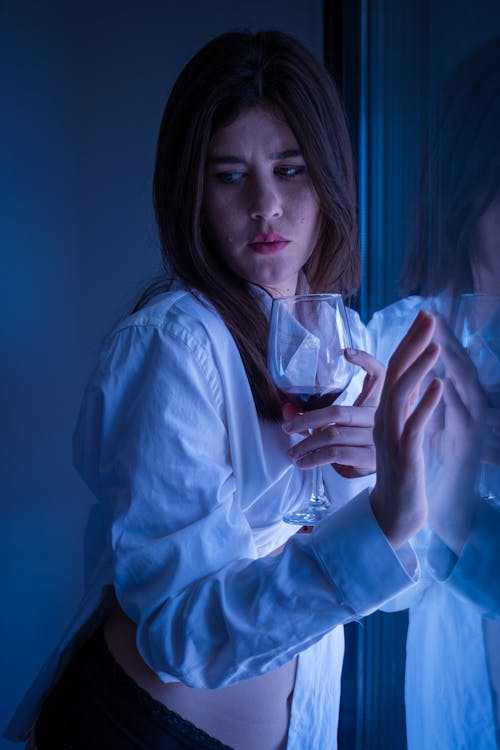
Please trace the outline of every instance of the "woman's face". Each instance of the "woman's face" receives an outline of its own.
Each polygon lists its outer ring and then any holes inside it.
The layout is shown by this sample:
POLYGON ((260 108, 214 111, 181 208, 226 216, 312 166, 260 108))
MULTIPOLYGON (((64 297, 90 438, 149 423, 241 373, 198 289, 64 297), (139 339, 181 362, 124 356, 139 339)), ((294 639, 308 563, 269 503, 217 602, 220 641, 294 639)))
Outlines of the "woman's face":
POLYGON ((319 203, 296 139, 284 118, 274 110, 260 107, 244 111, 232 122, 215 133, 210 142, 207 159, 203 206, 211 238, 221 256, 232 271, 249 282, 262 286, 274 296, 285 296, 295 293, 298 273, 311 254, 317 241, 320 221, 319 203))

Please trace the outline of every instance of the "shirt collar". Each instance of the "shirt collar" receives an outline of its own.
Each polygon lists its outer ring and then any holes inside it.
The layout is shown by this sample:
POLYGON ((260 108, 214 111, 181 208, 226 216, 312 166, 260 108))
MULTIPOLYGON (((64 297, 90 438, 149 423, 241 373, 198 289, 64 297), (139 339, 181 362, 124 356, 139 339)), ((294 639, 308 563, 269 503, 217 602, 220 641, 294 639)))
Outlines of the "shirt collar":
MULTIPOLYGON (((249 284, 249 287, 254 297, 265 314, 268 319, 270 318, 273 299, 272 295, 266 289, 254 284, 249 284)), ((303 271, 300 271, 298 277, 296 292, 296 294, 305 294, 310 293, 310 287, 306 277, 303 271)))

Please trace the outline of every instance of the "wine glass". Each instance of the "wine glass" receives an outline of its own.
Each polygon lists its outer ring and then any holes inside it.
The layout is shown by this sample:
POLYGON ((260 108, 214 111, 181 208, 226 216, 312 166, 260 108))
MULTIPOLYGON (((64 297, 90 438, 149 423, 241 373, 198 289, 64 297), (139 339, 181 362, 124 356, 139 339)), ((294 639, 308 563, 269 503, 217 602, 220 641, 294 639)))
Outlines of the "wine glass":
MULTIPOLYGON (((489 406, 500 410, 500 294, 487 294, 471 293, 461 295, 458 303, 456 324, 455 328, 457 336, 468 353, 476 368, 479 380, 486 394, 489 406)), ((481 464, 478 482, 478 492, 482 498, 491 501, 499 500, 499 487, 494 485, 499 483, 499 470, 494 471, 484 460, 481 464)))
MULTIPOLYGON (((282 394, 284 402, 290 402, 303 412, 329 406, 342 394, 349 384, 354 373, 354 367, 344 356, 344 349, 352 347, 349 323, 341 294, 304 294, 273 299, 268 342, 268 367, 273 380, 282 394)), ((283 519, 288 523, 309 526, 315 525, 328 514, 331 504, 324 491, 321 468, 317 467, 312 470, 312 490, 310 499, 306 506, 286 514, 283 519)))

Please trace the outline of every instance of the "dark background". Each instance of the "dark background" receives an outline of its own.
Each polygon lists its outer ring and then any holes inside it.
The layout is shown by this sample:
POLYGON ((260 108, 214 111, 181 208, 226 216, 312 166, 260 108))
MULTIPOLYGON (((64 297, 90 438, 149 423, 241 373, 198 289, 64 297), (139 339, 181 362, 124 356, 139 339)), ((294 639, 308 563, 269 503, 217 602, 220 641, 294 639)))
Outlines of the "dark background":
MULTIPOLYGON (((71 436, 83 389, 102 338, 116 319, 125 313, 160 263, 151 204, 151 182, 157 130, 168 92, 183 64, 210 37, 235 27, 278 28, 298 36, 320 59, 324 55, 339 77, 349 115, 359 172, 361 241, 364 281, 359 303, 363 319, 397 297, 397 278, 407 242, 422 143, 437 91, 452 65, 472 46, 500 31, 499 0, 255 0, 244 3, 231 0, 92 0, 85 3, 57 0, 0 0, 0 229, 2 301, 2 479, 0 501, 0 731, 70 618, 83 591, 83 549, 85 522, 93 500, 72 467, 71 436)), ((344 750, 404 748, 402 693, 405 615, 377 615, 349 628, 343 714, 344 750)), ((0 750, 16 747, 0 739, 0 750)))
MULTIPOLYGON (((158 126, 171 85, 189 57, 212 36, 235 27, 263 28, 274 25, 296 35, 321 58, 323 36, 321 0, 254 0, 247 4, 226 0, 86 0, 4 0, 0 4, 0 244, 2 251, 2 401, 1 405, 2 465, 0 528, 1 613, 0 618, 0 730, 74 613, 83 589, 83 534, 92 497, 72 467, 71 438, 81 396, 103 335, 128 308, 160 263, 151 204, 151 181, 158 126)), ((1 750, 17 746, 0 739, 1 750)))

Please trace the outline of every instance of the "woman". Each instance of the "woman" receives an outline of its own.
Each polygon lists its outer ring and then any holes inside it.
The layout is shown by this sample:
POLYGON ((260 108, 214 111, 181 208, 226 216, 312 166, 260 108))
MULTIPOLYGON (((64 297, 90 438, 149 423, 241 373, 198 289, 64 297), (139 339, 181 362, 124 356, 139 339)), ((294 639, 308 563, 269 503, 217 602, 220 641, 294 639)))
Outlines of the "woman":
POLYGON ((488 479, 499 493, 500 485, 499 411, 478 383, 500 382, 498 361, 485 372, 481 361, 478 374, 449 329, 454 329, 460 293, 499 294, 500 156, 498 137, 500 130, 500 38, 496 37, 467 56, 455 69, 443 90, 424 165, 415 241, 404 268, 403 288, 410 296, 375 314, 369 326, 374 338, 374 355, 387 362, 398 339, 403 335, 420 309, 425 308, 440 312, 435 338, 441 345, 440 369, 444 374, 444 408, 430 429, 427 456, 429 506, 429 523, 413 543, 418 550, 424 572, 418 587, 389 605, 394 609, 409 606, 405 691, 408 748, 415 750, 425 747, 488 750, 500 746, 500 504, 483 499, 474 488, 480 459, 488 463, 488 479))
MULTIPOLYGON (((165 276, 148 291, 133 313, 109 336, 84 398, 75 437, 76 464, 101 503, 103 555, 78 615, 9 728, 10 736, 22 736, 36 720, 35 736, 38 749, 119 747, 168 748, 335 748, 343 645, 341 622, 362 616, 415 582, 415 558, 405 541, 421 527, 426 515, 421 448, 423 428, 440 397, 440 381, 432 381, 416 410, 409 416, 412 395, 438 355, 431 341, 434 321, 423 313, 391 362, 377 415, 377 483, 372 492, 359 490, 374 469, 373 414, 382 388, 383 368, 361 351, 347 355, 369 372, 356 406, 332 407, 303 416, 286 406, 287 433, 282 428, 281 402, 265 366, 268 309, 273 296, 292 294, 299 288, 352 294, 358 282, 354 188, 348 135, 338 96, 325 70, 298 42, 278 32, 224 34, 206 45, 184 68, 168 101, 160 130, 154 182, 154 198, 166 269, 165 276), (307 467, 324 463, 327 484, 343 502, 358 495, 307 535, 282 522, 283 511, 301 505, 308 490, 307 467), (336 424, 298 442, 288 433, 336 424)), ((363 344, 364 334, 354 313, 355 339, 363 344)))

